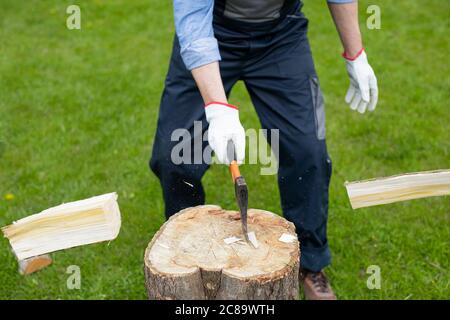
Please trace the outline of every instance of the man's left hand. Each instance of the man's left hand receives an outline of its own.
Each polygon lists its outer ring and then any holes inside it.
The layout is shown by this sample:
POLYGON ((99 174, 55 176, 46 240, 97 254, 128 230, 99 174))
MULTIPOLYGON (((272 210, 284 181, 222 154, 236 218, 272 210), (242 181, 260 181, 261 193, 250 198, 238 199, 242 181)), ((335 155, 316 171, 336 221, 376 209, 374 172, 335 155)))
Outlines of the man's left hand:
POLYGON ((378 99, 378 92, 377 79, 371 66, 369 65, 365 51, 363 48, 356 57, 350 58, 343 54, 346 62, 346 66, 350 80, 350 85, 344 101, 349 104, 351 109, 363 113, 368 109, 369 111, 373 111, 376 107, 378 99))

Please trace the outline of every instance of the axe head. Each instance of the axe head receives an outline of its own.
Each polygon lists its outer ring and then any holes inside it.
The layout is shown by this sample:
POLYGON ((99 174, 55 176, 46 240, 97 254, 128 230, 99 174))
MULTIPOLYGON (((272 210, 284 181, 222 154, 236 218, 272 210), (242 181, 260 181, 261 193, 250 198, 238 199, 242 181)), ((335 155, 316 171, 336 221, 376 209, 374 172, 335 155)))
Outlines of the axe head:
POLYGON ((234 144, 230 139, 227 146, 227 153, 228 159, 233 159, 230 164, 230 170, 235 187, 235 195, 240 212, 241 221, 242 225, 242 229, 245 238, 248 243, 249 241, 248 237, 247 220, 248 198, 248 190, 246 182, 244 178, 240 173, 238 165, 236 161, 236 156, 235 151, 234 144))
POLYGON ((242 226, 242 230, 244 234, 244 236, 247 242, 249 241, 247 233, 248 233, 247 226, 247 220, 248 198, 248 189, 244 177, 240 176, 235 179, 235 193, 238 206, 239 207, 242 226))

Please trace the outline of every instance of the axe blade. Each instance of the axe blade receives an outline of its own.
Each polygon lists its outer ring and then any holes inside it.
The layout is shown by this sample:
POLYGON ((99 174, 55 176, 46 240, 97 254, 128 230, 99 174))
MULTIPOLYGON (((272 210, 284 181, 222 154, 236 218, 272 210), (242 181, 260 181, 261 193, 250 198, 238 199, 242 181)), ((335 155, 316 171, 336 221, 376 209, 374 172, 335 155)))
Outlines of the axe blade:
POLYGON ((229 160, 233 159, 230 164, 230 170, 235 187, 235 195, 238 206, 240 211, 240 215, 242 227, 242 232, 243 230, 245 240, 249 243, 248 235, 247 220, 248 198, 248 190, 246 182, 244 178, 240 173, 236 158, 234 143, 230 139, 227 146, 227 155, 229 160))
POLYGON ((248 198, 248 190, 247 185, 244 178, 240 176, 236 178, 235 183, 235 191, 237 203, 240 211, 241 222, 242 226, 242 230, 244 234, 244 236, 247 242, 249 241, 248 236, 247 220, 248 198))

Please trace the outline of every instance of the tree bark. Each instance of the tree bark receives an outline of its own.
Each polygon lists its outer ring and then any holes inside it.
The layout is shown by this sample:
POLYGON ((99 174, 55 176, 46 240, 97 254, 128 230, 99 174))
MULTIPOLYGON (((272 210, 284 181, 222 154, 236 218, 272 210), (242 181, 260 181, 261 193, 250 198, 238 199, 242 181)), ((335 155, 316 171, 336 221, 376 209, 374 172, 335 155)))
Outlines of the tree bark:
POLYGON ((45 254, 46 255, 41 255, 33 257, 18 261, 19 268, 19 273, 23 275, 27 275, 38 271, 48 266, 52 263, 52 259, 49 255, 45 254))
POLYGON ((294 225, 283 218, 268 211, 248 209, 248 222, 249 232, 254 232, 258 241, 257 247, 243 240, 230 244, 225 244, 224 239, 234 236, 243 239, 239 212, 224 210, 217 206, 208 205, 184 209, 171 217, 155 235, 145 251, 144 269, 146 286, 149 299, 214 299, 218 300, 239 299, 298 299, 299 248, 294 225), (295 237, 289 244, 279 240, 280 236, 286 233, 295 237))

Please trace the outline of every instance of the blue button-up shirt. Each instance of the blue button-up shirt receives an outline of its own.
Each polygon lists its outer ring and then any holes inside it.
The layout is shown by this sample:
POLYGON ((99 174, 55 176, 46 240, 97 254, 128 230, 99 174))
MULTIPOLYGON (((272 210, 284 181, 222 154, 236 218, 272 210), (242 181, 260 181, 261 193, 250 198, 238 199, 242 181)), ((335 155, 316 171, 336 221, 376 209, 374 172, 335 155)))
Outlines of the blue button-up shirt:
MULTIPOLYGON (((181 49, 181 56, 186 66, 189 70, 217 61, 221 60, 217 41, 214 36, 212 23, 214 4, 214 0, 197 0, 193 1, 189 0, 174 0, 174 14, 176 31, 179 41, 181 49)), ((349 3, 356 0, 326 0, 330 3, 349 3)))

